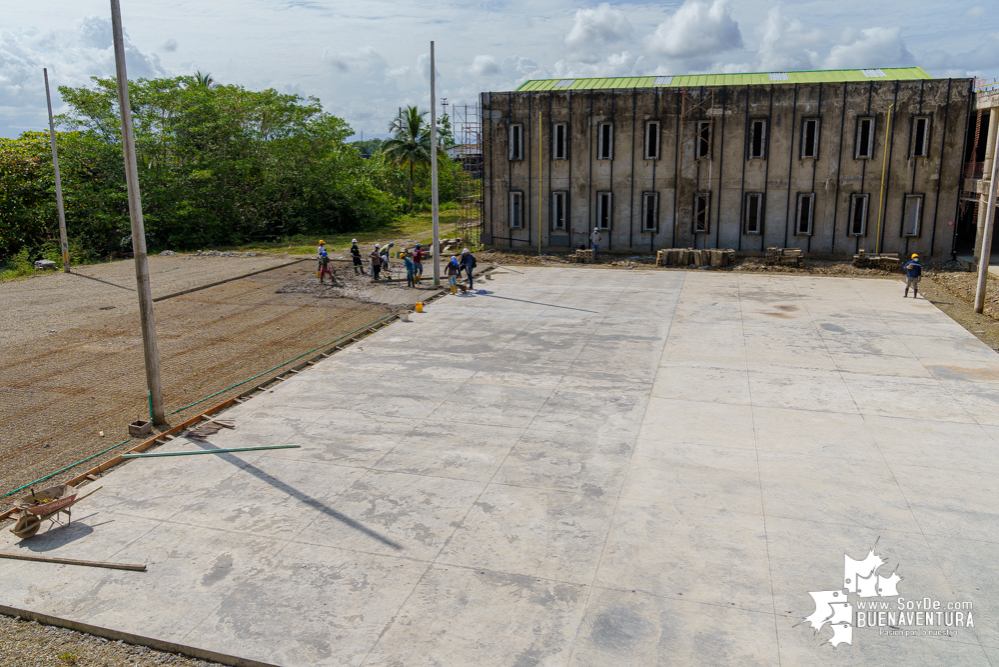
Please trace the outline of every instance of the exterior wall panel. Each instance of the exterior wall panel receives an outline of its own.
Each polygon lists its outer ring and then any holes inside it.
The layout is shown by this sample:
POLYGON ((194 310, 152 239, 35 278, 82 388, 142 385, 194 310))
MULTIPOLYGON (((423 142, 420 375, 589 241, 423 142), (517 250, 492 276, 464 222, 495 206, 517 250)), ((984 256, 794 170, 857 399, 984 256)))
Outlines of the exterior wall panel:
POLYGON ((482 94, 486 135, 484 211, 487 231, 496 247, 537 248, 540 222, 541 247, 564 251, 585 243, 596 222, 597 192, 613 192, 613 220, 603 246, 613 252, 650 252, 663 247, 730 248, 757 255, 770 246, 798 247, 811 257, 852 255, 861 247, 872 253, 877 246, 879 210, 881 251, 939 257, 950 254, 962 171, 964 131, 971 91, 968 79, 895 81, 874 79, 867 81, 600 90, 553 90, 482 94), (924 195, 920 234, 914 237, 903 234, 904 196, 915 193, 924 195), (747 234, 744 224, 746 193, 765 194, 761 234, 747 234), (856 194, 869 194, 866 234, 859 236, 849 234, 850 200, 856 194), (911 156, 912 127, 915 116, 930 117, 929 157, 911 156), (812 234, 796 234, 795 218, 799 193, 815 193, 812 234), (856 158, 857 121, 864 116, 876 119, 871 158, 856 158), (568 229, 552 233, 551 192, 568 191, 568 229), (694 233, 694 200, 698 192, 710 193, 709 232, 694 233), (806 119, 818 119, 818 157, 802 157, 802 130, 806 119), (642 198, 645 191, 660 195, 656 231, 643 229, 642 198), (750 129, 756 119, 766 122, 765 158, 749 158, 750 129), (524 191, 524 229, 509 229, 509 191, 524 191), (567 123, 568 160, 552 159, 552 124, 567 123), (696 121, 712 121, 710 156, 697 159, 696 121), (524 160, 509 160, 509 124, 523 124, 524 160), (600 123, 613 124, 613 159, 597 159, 600 123), (646 122, 659 121, 659 158, 644 158, 646 122), (891 110, 891 131, 886 133, 889 105, 891 110))

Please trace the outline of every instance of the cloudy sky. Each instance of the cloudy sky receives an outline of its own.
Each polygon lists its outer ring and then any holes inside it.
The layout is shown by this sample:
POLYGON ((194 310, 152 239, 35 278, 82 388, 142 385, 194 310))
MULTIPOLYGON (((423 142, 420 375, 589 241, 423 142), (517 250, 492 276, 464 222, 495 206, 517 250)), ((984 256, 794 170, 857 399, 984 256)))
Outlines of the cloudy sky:
MULTIPOLYGON (((510 90, 531 78, 873 67, 919 65, 939 77, 999 77, 999 15, 993 2, 954 0, 945 3, 922 0, 809 0, 781 5, 760 0, 690 0, 652 4, 622 2, 587 4, 565 0, 481 0, 477 2, 402 0, 213 0, 121 0, 131 78, 210 72, 217 81, 319 97, 328 111, 343 117, 367 137, 382 135, 399 105, 429 103, 429 40, 437 41, 438 95, 458 104, 474 103, 480 90, 510 90)), ((108 76, 114 72, 107 0, 37 0, 31 3, 6 0, 0 30, 0 137, 46 127, 42 68, 48 66, 53 85, 85 85, 91 75, 108 76)))

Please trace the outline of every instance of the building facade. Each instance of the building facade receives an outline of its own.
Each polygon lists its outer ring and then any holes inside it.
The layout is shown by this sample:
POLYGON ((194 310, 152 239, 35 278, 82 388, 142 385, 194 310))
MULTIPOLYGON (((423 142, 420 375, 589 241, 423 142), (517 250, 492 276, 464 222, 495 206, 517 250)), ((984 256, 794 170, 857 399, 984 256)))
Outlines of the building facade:
POLYGON ((878 70, 530 81, 513 92, 483 93, 480 98, 484 138, 483 242, 499 248, 565 250, 585 244, 592 229, 601 229, 604 251, 645 253, 667 247, 732 248, 747 254, 763 253, 767 247, 799 247, 812 257, 853 255, 858 249, 949 258, 954 244, 972 88, 972 79, 931 79, 920 67, 878 70))

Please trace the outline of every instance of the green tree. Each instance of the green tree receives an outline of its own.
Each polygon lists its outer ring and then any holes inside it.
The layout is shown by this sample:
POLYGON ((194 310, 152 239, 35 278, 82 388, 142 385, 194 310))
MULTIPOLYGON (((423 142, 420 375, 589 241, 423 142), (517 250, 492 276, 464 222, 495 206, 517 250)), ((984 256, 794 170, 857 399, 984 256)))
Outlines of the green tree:
POLYGON ((431 161, 430 129, 425 120, 428 111, 420 112, 416 106, 408 106, 399 117, 390 124, 389 130, 394 136, 382 143, 382 154, 395 165, 408 168, 409 176, 409 211, 413 212, 414 169, 418 165, 429 165, 431 161))

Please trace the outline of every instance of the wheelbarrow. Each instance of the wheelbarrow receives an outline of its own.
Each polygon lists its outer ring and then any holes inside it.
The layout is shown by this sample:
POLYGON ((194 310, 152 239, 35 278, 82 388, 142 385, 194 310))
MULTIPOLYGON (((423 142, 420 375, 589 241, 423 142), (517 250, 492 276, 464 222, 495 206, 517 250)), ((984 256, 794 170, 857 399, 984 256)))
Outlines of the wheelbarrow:
POLYGON ((32 490, 31 494, 20 498, 14 505, 20 513, 20 517, 11 530, 18 538, 27 539, 34 536, 40 528, 43 521, 48 520, 55 524, 67 526, 71 524, 71 507, 78 502, 104 487, 99 487, 79 498, 77 489, 68 485, 57 485, 37 491, 32 490), (67 521, 64 525, 59 519, 60 512, 66 514, 67 521))

